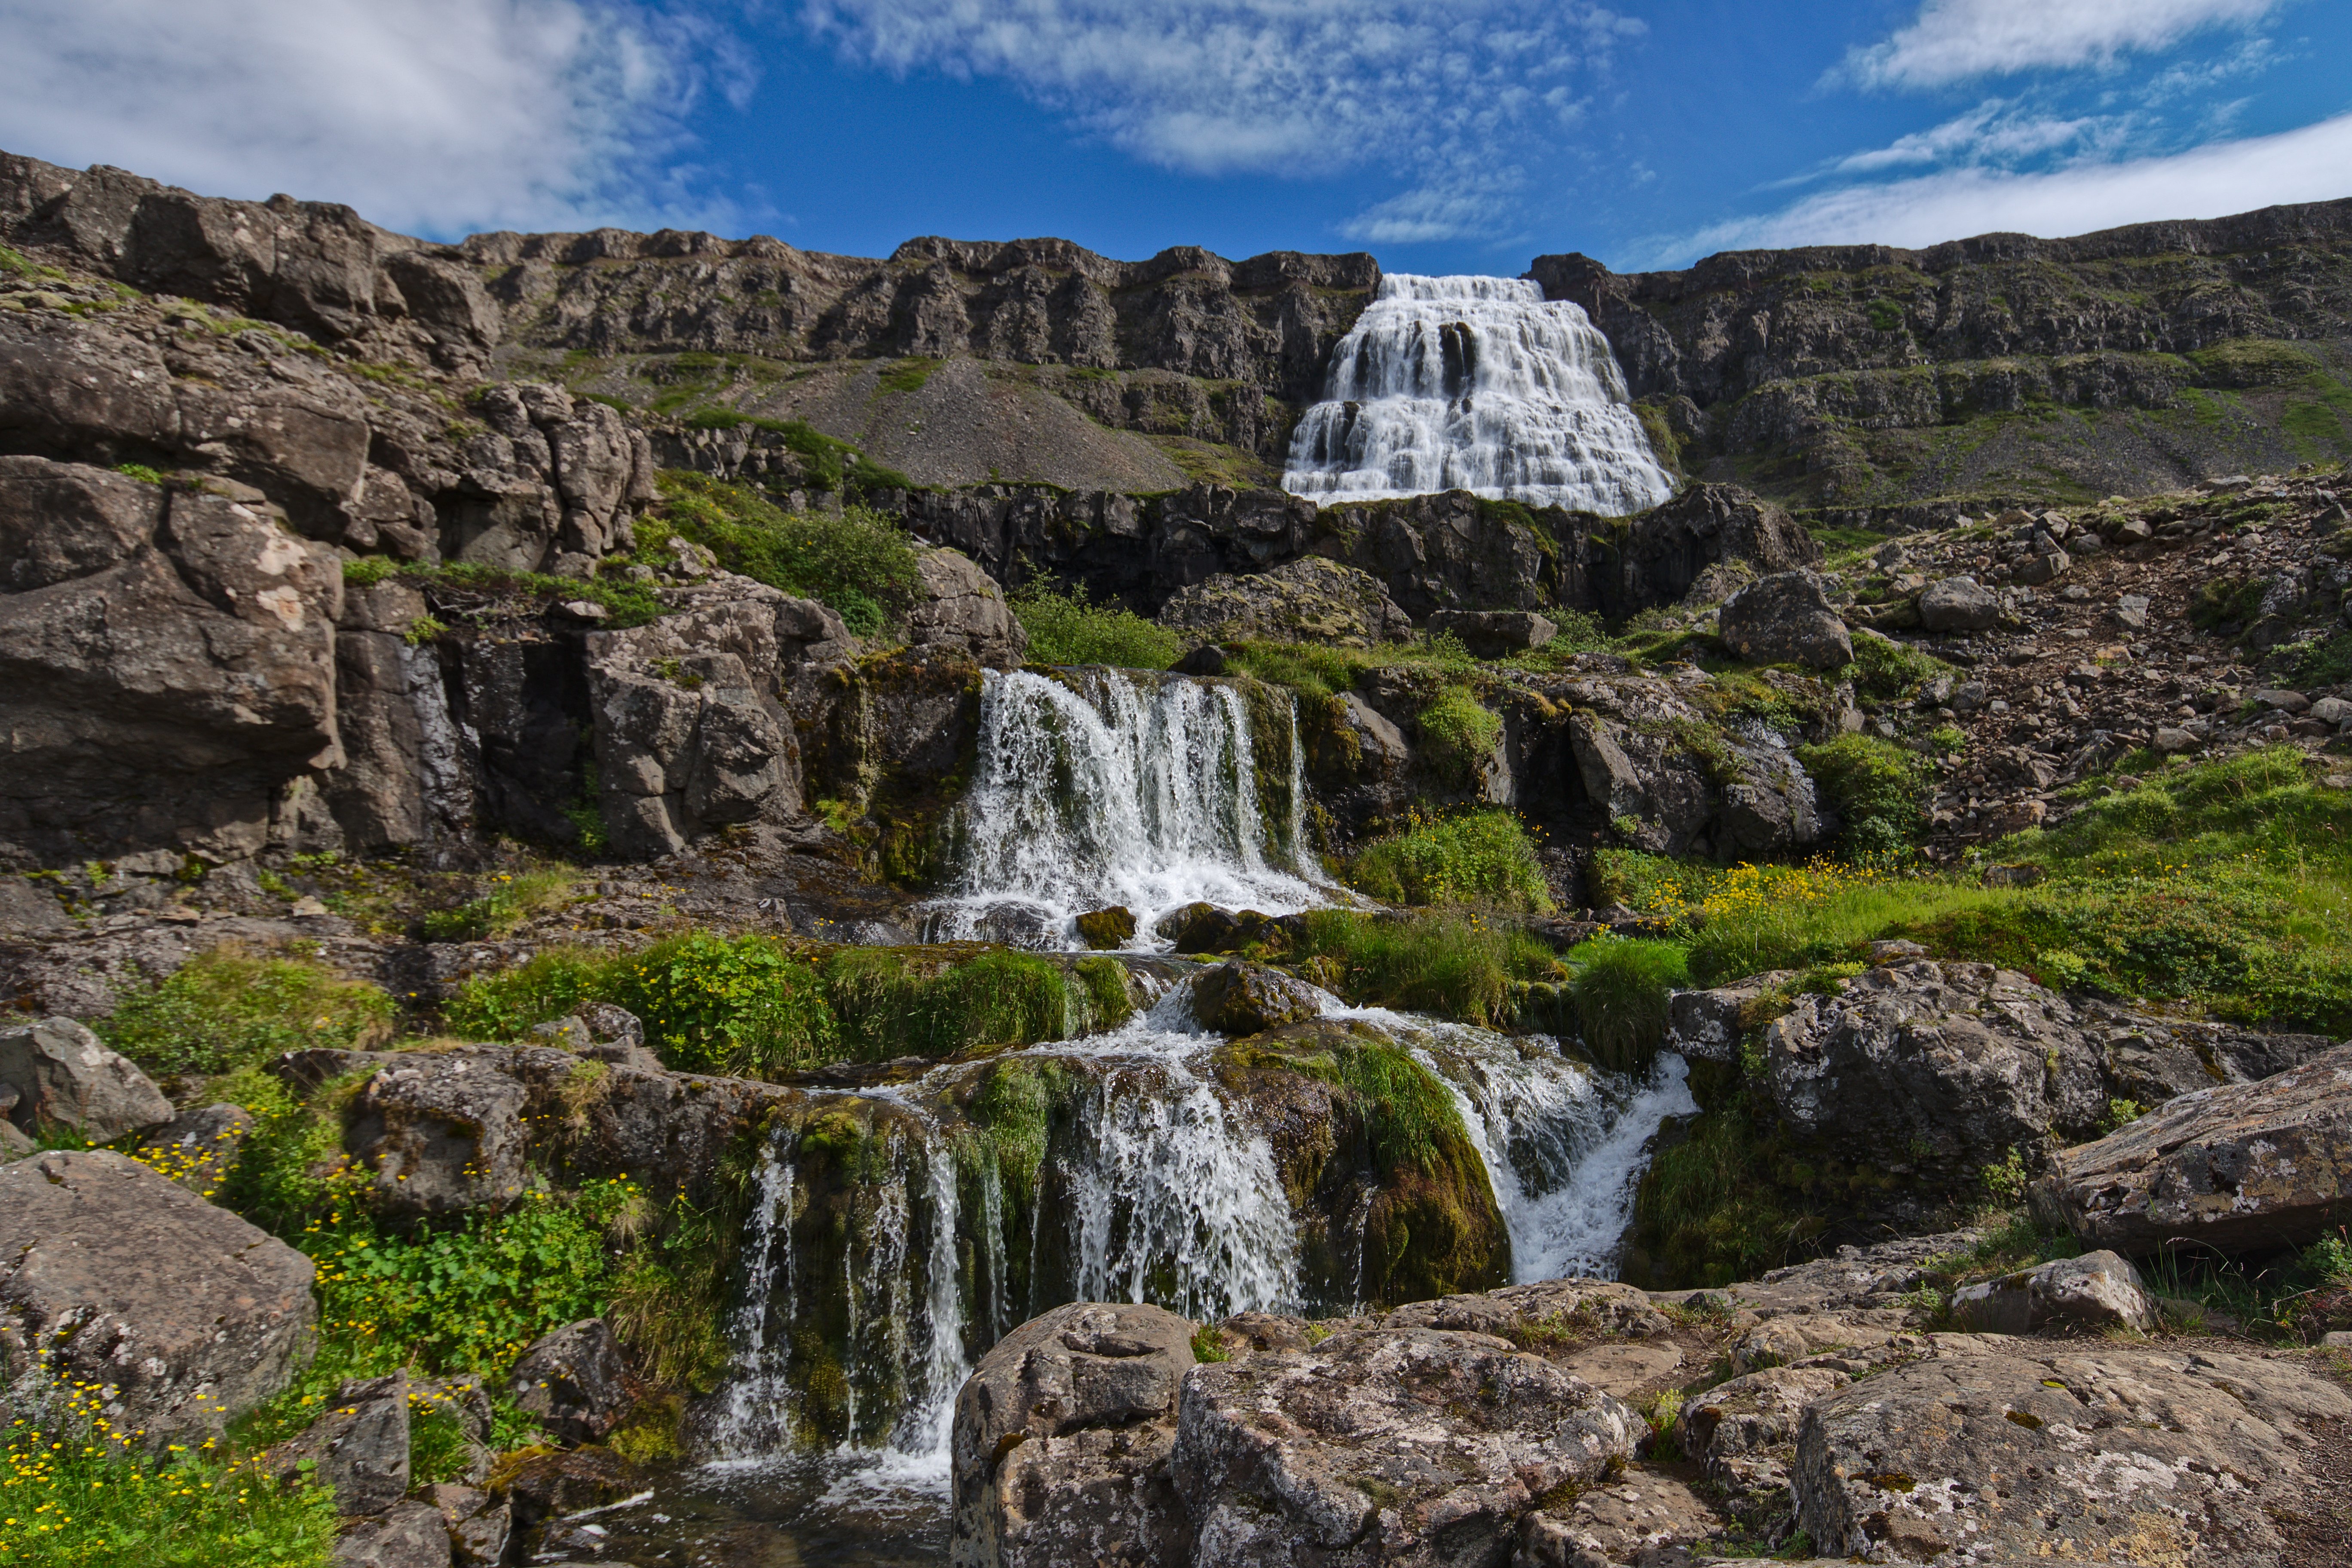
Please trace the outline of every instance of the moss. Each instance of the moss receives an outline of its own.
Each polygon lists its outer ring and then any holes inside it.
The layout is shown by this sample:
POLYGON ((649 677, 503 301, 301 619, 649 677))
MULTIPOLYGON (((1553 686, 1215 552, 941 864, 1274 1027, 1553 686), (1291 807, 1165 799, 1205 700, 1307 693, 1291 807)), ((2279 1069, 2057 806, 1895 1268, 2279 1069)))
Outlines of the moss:
POLYGON ((1118 906, 1083 913, 1076 919, 1076 932, 1091 950, 1119 949, 1134 938, 1137 931, 1137 919, 1133 910, 1118 906))
POLYGON ((1447 684, 1423 707, 1416 719, 1423 757, 1433 769, 1460 785, 1476 783, 1503 733, 1500 717, 1478 701, 1466 687, 1447 684))

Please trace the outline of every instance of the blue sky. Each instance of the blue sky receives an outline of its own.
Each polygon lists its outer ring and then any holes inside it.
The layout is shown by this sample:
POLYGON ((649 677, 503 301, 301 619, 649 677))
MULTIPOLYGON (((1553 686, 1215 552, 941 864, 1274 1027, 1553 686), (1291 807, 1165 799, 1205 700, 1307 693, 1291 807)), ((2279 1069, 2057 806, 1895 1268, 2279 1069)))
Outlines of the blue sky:
POLYGON ((2352 5, 2343 0, 1887 0, 1845 5, 1685 0, 1604 6, 1570 0, 0 0, 12 89, 0 101, 0 147, 72 165, 109 162, 211 194, 345 200, 379 223, 443 238, 486 227, 689 226, 772 235, 804 248, 879 256, 910 236, 1062 236, 1122 258, 1194 243, 1235 258, 1269 249, 1372 250, 1391 270, 1518 272, 1535 254, 1581 249, 1624 271, 1742 247, 1867 240, 1915 246, 1999 228, 2053 234, 2352 195, 2352 5))

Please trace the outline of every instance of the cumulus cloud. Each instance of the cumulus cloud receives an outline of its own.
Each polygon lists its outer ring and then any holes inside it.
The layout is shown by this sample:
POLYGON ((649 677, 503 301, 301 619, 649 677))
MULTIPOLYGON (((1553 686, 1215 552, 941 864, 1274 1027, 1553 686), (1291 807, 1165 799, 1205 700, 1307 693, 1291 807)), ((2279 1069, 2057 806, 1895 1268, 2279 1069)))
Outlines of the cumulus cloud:
POLYGON ((1879 44, 1850 52, 1839 74, 1865 86, 1930 89, 1979 77, 2044 68, 2106 68, 2125 54, 2165 49, 2210 26, 2259 23, 2284 4, 2284 0, 1925 0, 1915 20, 1879 44))
POLYGON ((2286 132, 2212 143, 2169 156, 2088 163, 2038 173, 2016 173, 1991 167, 1959 168, 1916 178, 1824 191, 1775 213, 1727 221, 1660 247, 1654 259, 1660 265, 1726 249, 1865 242, 1915 247, 1989 232, 2021 232, 2048 237, 2074 235, 2139 222, 2220 216, 2273 205, 2352 197, 2352 113, 2286 132))
POLYGON ((567 226, 593 222, 643 222, 686 208, 707 220, 724 220, 725 209, 694 200, 692 169, 671 161, 682 147, 677 115, 700 90, 747 91, 751 72, 722 35, 690 19, 607 0, 0 0, 0 35, 9 39, 9 92, 0 96, 0 146, 73 166, 105 162, 208 194, 342 200, 385 226, 446 235, 487 226, 567 226))
POLYGON ((901 73, 924 69, 1000 79, 1132 155, 1182 173, 1318 174, 1361 165, 1391 169, 1413 183, 1410 190, 1361 214, 1349 232, 1362 238, 1438 239, 1482 230, 1503 215, 1496 177, 1465 188, 1452 171, 1484 162, 1508 163, 1504 148, 1528 130, 1572 124, 1583 108, 1572 84, 1644 25, 1597 6, 1545 0, 811 0, 805 22, 852 60, 901 73))

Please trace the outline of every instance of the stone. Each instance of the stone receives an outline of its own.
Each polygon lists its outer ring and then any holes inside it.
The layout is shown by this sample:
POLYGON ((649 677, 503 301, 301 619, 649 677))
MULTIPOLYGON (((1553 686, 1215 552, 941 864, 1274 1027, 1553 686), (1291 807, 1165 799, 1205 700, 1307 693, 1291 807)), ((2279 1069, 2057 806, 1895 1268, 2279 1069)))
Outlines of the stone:
POLYGON ((1181 1560, 1181 1509, 1167 1473, 1182 1379, 1194 1363, 1191 1322, 1150 1306, 1078 1303, 1054 1309, 1011 1331, 986 1353, 958 1395, 951 1443, 952 1532, 948 1561, 955 1568, 1003 1568, 1067 1563, 1153 1568, 1181 1560))
POLYGON ((1222 641, 1253 639, 1313 643, 1337 647, 1367 647, 1411 637, 1412 619, 1392 601, 1378 578, 1357 567, 1313 555, 1249 574, 1218 574, 1178 591, 1163 604, 1156 618, 1162 626, 1222 641))
POLYGON ((1781 508, 1736 485, 1700 482, 1687 485, 1669 501, 1633 517, 1614 560, 1594 568, 1591 591, 1601 613, 1612 620, 1684 600, 1709 569, 1729 566, 1765 575, 1820 566, 1822 546, 1781 508))
POLYGON ((1076 919, 1076 930, 1090 950, 1115 950, 1126 946, 1137 934, 1138 921, 1134 911, 1123 906, 1114 906, 1080 914, 1076 919))
POLYGON ((2033 1194, 2037 1211, 2066 1226, 2087 1246, 2142 1257, 2179 1238, 2224 1252, 2305 1246, 2352 1217, 2352 1045, 2346 1044, 2257 1082, 2224 1085, 2179 1097, 2097 1141, 2059 1152, 2033 1194))
POLYGON ((54 935, 75 930, 75 923, 58 897, 40 883, 13 875, 0 875, 0 931, 29 935, 54 935))
POLYGON ((2308 710, 2309 716, 2341 729, 2347 724, 2352 724, 2352 701, 2334 697, 2323 697, 2312 702, 2308 710))
MULTIPOLYGON (((38 1151, 37 1142, 9 1121, 0 1119, 0 1163, 26 1157, 38 1151)), ((0 1117, 4 1117, 8 1105, 13 1104, 14 1089, 0 1085, 0 1117)))
POLYGON ((1851 1375, 1835 1368, 1777 1366, 1737 1375, 1685 1401, 1675 1429, 1685 1457, 1697 1463, 1707 1480, 1723 1489, 1735 1517, 1759 1521, 1785 1502, 1800 1422, 1807 1406, 1852 1383, 1851 1375))
POLYGON ((2068 570, 2073 563, 2066 552, 2053 548, 2029 556, 2015 567, 2014 581, 2021 584, 2038 586, 2055 581, 2068 570))
POLYGON ((526 1188, 526 1131, 521 1117, 528 1096, 523 1084, 489 1065, 488 1058, 457 1052, 399 1054, 370 1079, 354 1100, 344 1143, 371 1170, 373 1198, 389 1215, 438 1215, 481 1208, 498 1209, 520 1198, 526 1188))
POLYGON ((515 1405, 561 1440, 572 1444, 598 1443, 620 1424, 635 1402, 629 1391, 626 1371, 609 1325, 600 1317, 570 1324, 541 1337, 526 1350, 509 1377, 508 1392, 515 1405))
POLYGON ((2293 715, 2301 715, 2311 706, 2308 700, 2301 693, 2289 690, 2272 689, 2258 689, 2251 694, 2250 700, 2262 707, 2293 715))
POLYGON ((429 1502, 400 1502, 378 1515, 360 1520, 347 1527, 335 1544, 333 1568, 448 1568, 453 1557, 450 1533, 440 1513, 429 1502))
POLYGON ((587 1059, 648 1071, 663 1071, 661 1058, 644 1044, 643 1024, 634 1015, 612 1004, 590 1004, 571 1016, 533 1026, 533 1037, 587 1059))
POLYGON ((51 1017, 0 1028, 0 1082, 16 1090, 15 1104, 5 1114, 19 1130, 36 1136, 44 1125, 73 1129, 93 1142, 104 1142, 173 1121, 172 1104, 143 1071, 108 1047, 82 1024, 67 1017, 51 1017))
POLYGON ((1558 623, 1533 611, 1473 611, 1442 610, 1431 614, 1424 629, 1433 636, 1452 635, 1475 658, 1498 658, 1546 646, 1558 635, 1558 623))
POLYGON ((1811 572, 1778 573, 1748 584, 1722 605, 1718 618, 1718 637, 1736 656, 1748 663, 1800 663, 1817 668, 1835 668, 1853 661, 1852 637, 1829 600, 1820 578, 1811 572))
POLYGON ((73 1382, 102 1388, 103 1413, 118 1430, 142 1432, 148 1445, 194 1444, 220 1434, 229 1420, 279 1393, 311 1350, 316 1324, 312 1262, 302 1254, 136 1161, 108 1152, 47 1152, 0 1167, 0 1381, 36 1401, 47 1384, 73 1382))
POLYGON ((1666 1045, 1691 1059, 1724 1062, 1737 1061, 1747 1010, 1764 994, 1795 978, 1795 972, 1777 971, 1748 977, 1721 987, 1673 992, 1668 997, 1666 1045))
POLYGON ((1197 1368, 1186 1377, 1170 1470, 1193 1531, 1192 1562, 1242 1568, 1310 1561, 1423 1563, 1504 1561, 1536 1500, 1557 1487, 1593 1481, 1630 1458, 1647 1428, 1632 1408, 1539 1358, 1485 1334, 1410 1329, 1338 1331, 1307 1352, 1259 1354, 1197 1368))
POLYGON ((1155 925, 1155 933, 1171 943, 1174 952, 1182 955, 1232 952, 1255 942, 1276 946, 1287 945, 1290 934, 1282 921, 1255 910, 1232 911, 1206 902, 1195 902, 1161 916, 1155 925))
POLYGON ((2173 725, 2158 725, 2152 738, 2153 749, 2164 755, 2182 754, 2202 749, 2205 743, 2203 737, 2192 731, 2173 725))
POLYGON ((1202 678, 1213 678, 1222 676, 1227 672, 1228 656, 1225 649, 1213 643, 1204 643, 1190 650, 1170 667, 1173 673, 1202 678))
POLYGON ((584 1447, 541 1452, 517 1464, 504 1479, 510 1529, 520 1537, 549 1521, 618 1502, 644 1489, 649 1479, 645 1470, 604 1447, 584 1447))
POLYGON ((2149 598, 2145 595, 2126 594, 2119 596, 2108 617, 2118 629, 2135 632, 2145 631, 2148 626, 2149 598))
POLYGON ((1432 1329, 1509 1338, 1515 1331, 1571 1320, 1592 1334, 1615 1338, 1646 1338, 1670 1333, 1674 1324, 1640 1289, 1617 1282, 1573 1279, 1515 1285, 1486 1292, 1454 1295, 1401 1305, 1383 1321, 1388 1327, 1432 1329))
POLYGON ((2174 1562, 2249 1568, 2277 1563, 2312 1483, 2298 1452, 2301 1427, 2315 1419, 2352 1416, 2352 1396, 2311 1364, 2203 1350, 2042 1349, 2011 1339, 1938 1335, 1936 1352, 1829 1394, 1808 1406, 1801 1420, 1791 1476, 1798 1521, 1821 1553, 1880 1562, 1966 1561, 1981 1563, 2041 1562, 2062 1541, 2076 1561, 2174 1562))
POLYGON ((311 1479, 333 1490, 338 1511, 345 1516, 380 1514, 401 1501, 409 1489, 411 1468, 410 1384, 404 1371, 372 1379, 347 1380, 340 1385, 330 1405, 302 1433, 267 1450, 256 1463, 262 1472, 289 1483, 307 1470, 311 1479))
POLYGON ((2000 599, 1995 593, 1965 577, 1952 577, 1930 584, 1919 595, 1918 607, 1921 627, 1932 632, 1969 632, 1990 630, 2000 623, 2000 599))
POLYGON ((915 647, 961 651, 986 668, 1015 668, 1025 657, 1029 639, 994 580, 968 557, 954 549, 919 549, 917 563, 922 597, 908 613, 908 640, 915 647))
POLYGON ((2110 1251, 2096 1251, 1959 1288, 1949 1303, 1952 1318, 1963 1327, 1986 1332, 2022 1335, 2053 1328, 2089 1331, 2117 1329, 2143 1334, 2151 1331, 2159 1319, 2157 1305, 2130 1261, 2110 1251))
POLYGON ((203 1198, 212 1198, 235 1163, 255 1123, 252 1115, 241 1107, 221 1103, 184 1112, 142 1138, 135 1157, 203 1198))
POLYGON ((1249 1036, 1321 1015, 1321 999, 1311 986, 1265 966, 1233 959, 1201 975, 1192 984, 1193 1015, 1203 1026, 1231 1036, 1249 1036))

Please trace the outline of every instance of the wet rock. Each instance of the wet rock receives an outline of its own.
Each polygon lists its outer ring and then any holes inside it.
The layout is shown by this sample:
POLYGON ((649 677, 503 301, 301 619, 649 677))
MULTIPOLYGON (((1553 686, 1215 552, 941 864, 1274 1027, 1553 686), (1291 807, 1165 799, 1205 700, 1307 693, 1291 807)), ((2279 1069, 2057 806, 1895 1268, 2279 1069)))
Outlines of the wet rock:
POLYGON ((1213 643, 1206 643, 1192 649, 1170 667, 1174 673, 1196 677, 1212 678, 1224 675, 1227 670, 1228 656, 1223 648, 1213 643))
POLYGON ((1999 596, 1991 590, 1963 577, 1951 577, 1931 584, 1919 595, 1918 611, 1922 628, 1935 632, 1968 632, 1988 630, 1999 624, 2000 612, 1999 596))
POLYGON ((912 647, 961 652, 986 668, 1015 668, 1025 657, 1029 639, 994 580, 962 552, 947 549, 919 550, 917 562, 922 598, 908 614, 908 640, 912 647))
POLYGON ((409 1489, 411 1468, 410 1386, 405 1371, 373 1379, 347 1380, 340 1385, 330 1405, 302 1433, 267 1450, 256 1463, 263 1473, 289 1483, 304 1473, 333 1491, 338 1512, 347 1516, 380 1513, 400 1502, 409 1489))
POLYGON ((387 1213, 410 1215, 442 1215, 485 1207, 499 1208, 520 1197, 526 1186, 524 1108, 528 1096, 524 1085, 491 1066, 486 1058, 451 1053, 397 1055, 370 1079, 353 1103, 345 1145, 371 1169, 374 1199, 387 1213))
POLYGON ((1475 658, 1499 658, 1548 645, 1558 635, 1558 624, 1547 616, 1529 611, 1466 611, 1441 610, 1431 615, 1425 627, 1432 636, 1451 635, 1457 638, 1475 658))
POLYGON ((0 1378, 37 1400, 44 1385, 72 1383, 93 1386, 116 1429, 143 1431, 152 1447, 216 1436, 229 1420, 281 1391, 312 1344, 316 1321, 312 1263, 299 1252, 135 1161, 109 1152, 41 1153, 0 1167, 0 1378))
POLYGON ((212 1198, 236 1161, 253 1127, 253 1117, 241 1107, 221 1104, 184 1112, 140 1141, 137 1158, 202 1197, 212 1198))
POLYGON ((2158 1321, 2157 1305, 2130 1262, 2111 1251, 2096 1251, 1967 1286, 1955 1292, 1950 1305, 1951 1316, 1962 1326, 1980 1331, 2017 1335, 2054 1328, 2091 1331, 2117 1329, 2144 1334, 2158 1321))
POLYGON ((2252 1083, 2218 1087, 2180 1097, 2097 1141, 2058 1152, 2051 1174, 2034 1190, 2036 1209, 2065 1224, 2089 1246, 2139 1257, 2179 1237, 2227 1252, 2306 1245, 2343 1221, 2352 1198, 2352 1044, 2325 1052, 2301 1066, 2252 1083))
POLYGON ((2083 1560, 2193 1561, 2236 1568, 2273 1563, 2288 1543, 2281 1520, 2294 1518, 2308 1486, 2297 1426, 2316 1417, 2352 1417, 2352 1396, 2305 1363, 2192 1351, 2032 1352, 2014 1339, 1940 1336, 1933 1357, 1890 1370, 1817 1401, 1802 1415, 1792 1475, 1798 1521, 1822 1552, 1859 1555, 1869 1561, 1927 1561, 1965 1550, 1969 1561, 2039 1561, 2059 1541, 2083 1560))
POLYGON ((1013 1331, 987 1352, 958 1396, 952 1442, 953 1529, 949 1561, 958 1568, 1077 1563, 1146 1568, 1180 1561, 1183 1516, 1168 1468, 1181 1381, 1193 1363, 1191 1322, 1150 1306, 1079 1303, 1055 1309, 1013 1331))
POLYGON ((0 1082, 16 1090, 15 1103, 5 1114, 20 1131, 36 1135, 45 1125, 73 1129, 93 1142, 110 1142, 128 1133, 172 1121, 172 1104, 144 1072, 106 1046, 82 1024, 67 1017, 53 1017, 0 1028, 0 1082))
POLYGON ((1121 905, 1108 908, 1087 912, 1076 917, 1076 924, 1078 934, 1090 949, 1099 951, 1119 949, 1133 940, 1139 927, 1134 911, 1121 905))
POLYGON ((626 1372, 609 1325, 601 1317, 571 1324, 544 1335, 526 1350, 509 1378, 508 1392, 517 1408, 535 1419, 560 1440, 574 1445, 602 1441, 625 1417, 635 1402, 629 1391, 626 1372))
POLYGON ((1826 596, 1820 578, 1811 572, 1789 572, 1764 577, 1744 587, 1721 605, 1717 635, 1737 657, 1748 663, 1801 663, 1816 668, 1840 668, 1853 659, 1849 632, 1826 596))
POLYGON ((1319 1016, 1322 1000, 1311 987, 1276 970, 1234 959, 1201 975, 1193 984, 1192 1007, 1195 1017, 1205 1027, 1234 1037, 1252 1035, 1319 1016))
POLYGON ((402 1502, 373 1517, 362 1519, 348 1526, 336 1543, 333 1559, 334 1568, 447 1568, 452 1561, 452 1539, 440 1513, 430 1503, 402 1502))
POLYGON ((1629 1458, 1646 1427, 1631 1408, 1540 1359, 1486 1335, 1414 1329, 1339 1332, 1304 1354, 1263 1354, 1199 1368, 1187 1377, 1171 1470, 1191 1519, 1196 1563, 1291 1564, 1306 1554, 1366 1562, 1499 1561, 1513 1549, 1523 1516, 1552 1488, 1591 1480, 1629 1458))
POLYGON ((1316 556, 1290 562, 1260 573, 1216 575, 1179 591, 1161 606, 1157 619, 1164 626, 1223 641, 1260 639, 1364 648, 1412 636, 1412 620, 1390 597, 1377 578, 1356 567, 1316 556))
POLYGON ((1281 919, 1255 910, 1232 911, 1205 902, 1196 902, 1162 916, 1155 926, 1156 933, 1171 942, 1176 953, 1186 954, 1228 952, 1253 943, 1286 945, 1290 937, 1281 919))

